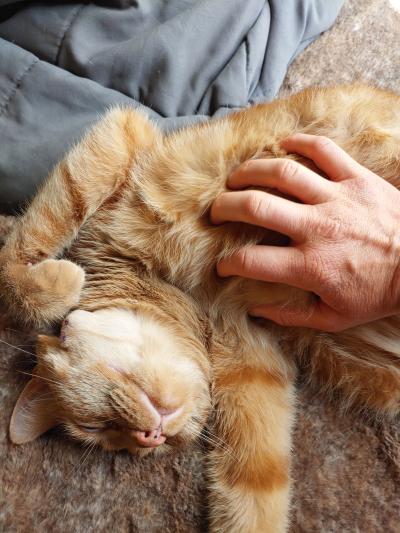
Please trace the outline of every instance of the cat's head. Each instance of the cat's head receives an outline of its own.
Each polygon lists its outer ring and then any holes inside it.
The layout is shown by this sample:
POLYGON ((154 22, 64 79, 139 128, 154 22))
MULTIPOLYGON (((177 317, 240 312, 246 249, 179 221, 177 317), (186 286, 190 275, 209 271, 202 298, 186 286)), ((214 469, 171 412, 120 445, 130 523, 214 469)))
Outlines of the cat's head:
POLYGON ((38 363, 34 371, 34 376, 22 392, 14 409, 10 425, 10 436, 12 441, 19 444, 31 441, 52 427, 62 424, 72 436, 87 443, 95 443, 108 450, 127 449, 133 453, 145 454, 152 450, 161 450, 187 442, 198 436, 204 424, 209 408, 209 382, 207 357, 204 347, 190 335, 186 335, 172 324, 136 310, 111 308, 90 312, 79 310, 73 311, 64 322, 59 337, 39 336, 37 350, 38 363))

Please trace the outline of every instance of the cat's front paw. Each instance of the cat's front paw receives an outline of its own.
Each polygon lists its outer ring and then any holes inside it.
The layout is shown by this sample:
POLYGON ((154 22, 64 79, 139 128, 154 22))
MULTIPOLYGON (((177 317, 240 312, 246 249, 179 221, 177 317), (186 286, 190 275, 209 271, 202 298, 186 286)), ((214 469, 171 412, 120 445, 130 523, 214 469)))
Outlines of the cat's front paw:
POLYGON ((61 260, 47 259, 34 265, 8 264, 3 270, 3 276, 8 284, 3 292, 12 313, 13 309, 20 319, 40 325, 64 317, 72 307, 78 304, 85 277, 84 270, 79 266, 68 260, 61 260))
POLYGON ((79 266, 72 262, 67 260, 61 260, 47 259, 35 265, 30 266, 30 274, 37 285, 39 289, 39 295, 47 300, 47 296, 52 300, 64 303, 64 307, 69 309, 78 303, 85 276, 84 270, 79 266))

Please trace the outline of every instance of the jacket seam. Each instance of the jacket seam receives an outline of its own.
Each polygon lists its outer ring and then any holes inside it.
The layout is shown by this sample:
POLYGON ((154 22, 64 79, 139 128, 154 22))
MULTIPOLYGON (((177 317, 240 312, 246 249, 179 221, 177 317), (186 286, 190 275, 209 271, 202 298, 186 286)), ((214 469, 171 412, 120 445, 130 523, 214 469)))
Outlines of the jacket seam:
POLYGON ((4 114, 7 110, 12 100, 16 94, 26 76, 39 61, 39 59, 35 57, 32 61, 23 71, 19 77, 14 83, 14 85, 12 89, 8 95, 0 106, 0 116, 4 114))
POLYGON ((55 65, 57 65, 58 67, 61 51, 67 35, 71 28, 77 17, 85 7, 85 5, 80 5, 82 6, 78 6, 72 14, 64 29, 64 30, 60 37, 59 42, 57 46, 57 51, 55 61, 55 65))

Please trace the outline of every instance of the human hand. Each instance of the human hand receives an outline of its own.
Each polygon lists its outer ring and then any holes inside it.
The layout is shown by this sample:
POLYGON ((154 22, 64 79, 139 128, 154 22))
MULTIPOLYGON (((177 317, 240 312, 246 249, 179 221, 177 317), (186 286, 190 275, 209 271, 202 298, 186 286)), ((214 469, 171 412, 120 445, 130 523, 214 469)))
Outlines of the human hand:
POLYGON ((328 331, 338 331, 400 312, 400 191, 355 161, 332 141, 324 137, 297 134, 282 141, 281 146, 288 152, 301 154, 312 161, 330 180, 326 179, 301 164, 289 159, 267 159, 249 160, 236 169, 228 179, 230 189, 240 189, 251 186, 257 186, 274 188, 304 203, 299 203, 258 190, 247 190, 222 193, 215 201, 211 210, 211 220, 217 224, 229 221, 240 221, 280 232, 292 238, 289 247, 255 245, 241 249, 231 257, 221 260, 217 266, 218 274, 222 277, 236 275, 271 282, 279 282, 312 292, 318 297, 305 310, 283 306, 262 305, 250 310, 251 315, 267 318, 283 325, 308 327, 328 331))

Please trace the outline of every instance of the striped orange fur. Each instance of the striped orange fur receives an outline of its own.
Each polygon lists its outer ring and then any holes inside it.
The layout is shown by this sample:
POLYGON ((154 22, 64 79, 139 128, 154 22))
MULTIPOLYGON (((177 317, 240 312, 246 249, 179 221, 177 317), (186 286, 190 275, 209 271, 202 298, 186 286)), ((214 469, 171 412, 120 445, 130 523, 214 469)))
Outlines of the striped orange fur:
POLYGON ((329 136, 365 166, 400 188, 400 98, 392 93, 357 85, 327 89, 310 89, 292 97, 235 113, 230 116, 163 136, 142 114, 130 109, 111 110, 56 167, 17 225, 0 253, 1 294, 13 314, 24 321, 40 324, 69 317, 72 341, 41 338, 38 347, 38 363, 33 384, 23 392, 12 417, 10 435, 15 442, 27 442, 52 425, 63 423, 74 437, 112 449, 127 448, 134 453, 147 454, 132 439, 139 429, 153 430, 154 409, 177 412, 166 432, 166 441, 158 449, 168 449, 198 436, 211 409, 210 433, 204 437, 214 446, 209 455, 210 521, 212 532, 282 532, 287 530, 290 499, 290 437, 294 414, 295 355, 308 372, 310 383, 320 386, 326 394, 341 393, 345 407, 374 410, 381 416, 398 414, 400 398, 400 318, 395 317, 336 334, 282 328, 266 323, 262 325, 247 318, 248 307, 267 302, 296 303, 301 306, 311 296, 297 289, 237 279, 220 280, 215 273, 216 261, 243 246, 261 242, 278 242, 276 234, 241 224, 210 225, 208 214, 211 204, 226 187, 227 175, 247 158, 287 156, 279 148, 280 140, 296 131, 329 136), (53 409, 31 401, 37 389, 51 395, 53 409), (102 428, 91 435, 84 429, 91 420, 102 428))

